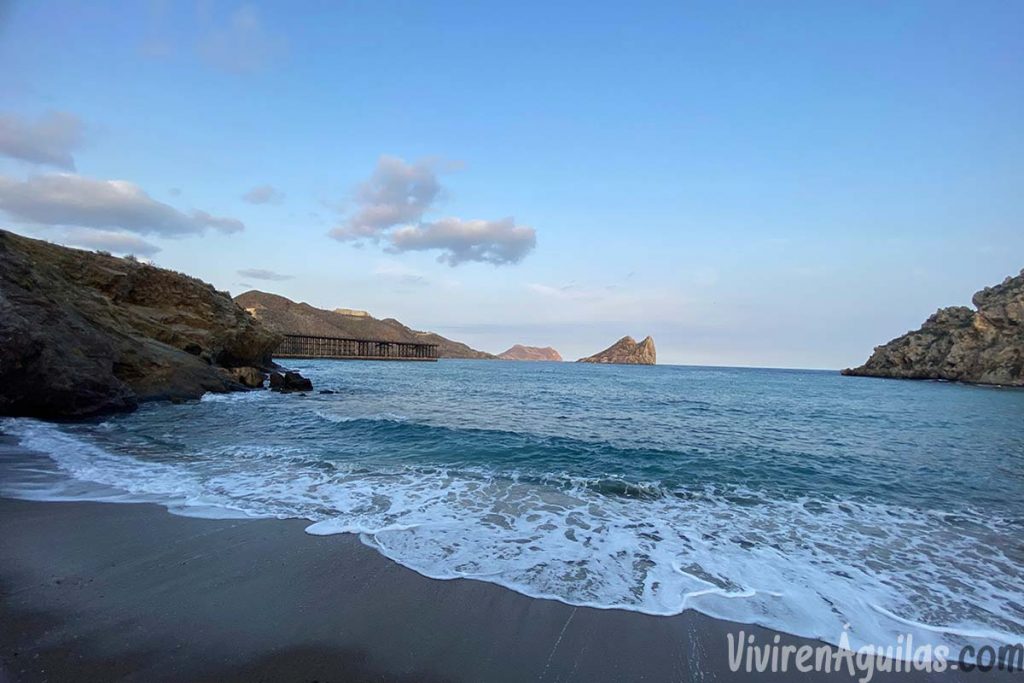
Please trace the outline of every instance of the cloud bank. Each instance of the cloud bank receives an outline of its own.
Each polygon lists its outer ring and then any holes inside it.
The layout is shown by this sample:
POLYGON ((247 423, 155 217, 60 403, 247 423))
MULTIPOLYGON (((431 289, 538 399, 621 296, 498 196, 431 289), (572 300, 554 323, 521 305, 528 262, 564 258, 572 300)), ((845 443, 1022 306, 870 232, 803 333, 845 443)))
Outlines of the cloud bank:
POLYGON ((82 138, 82 122, 72 114, 60 112, 52 112, 34 121, 8 114, 0 116, 0 154, 9 157, 37 164, 48 165, 71 171, 76 168, 72 152, 80 145, 82 138))
POLYGON ((340 241, 382 240, 387 251, 394 253, 409 251, 440 251, 439 261, 453 266, 472 261, 503 265, 519 263, 536 246, 536 234, 534 228, 516 225, 512 217, 494 221, 451 217, 432 222, 422 219, 443 191, 434 168, 429 162, 408 163, 398 157, 382 156, 369 179, 357 187, 354 196, 355 209, 343 223, 329 232, 330 236, 340 241))
POLYGON ((399 228, 391 233, 389 251, 441 250, 440 261, 453 266, 472 261, 484 262, 497 265, 518 263, 536 246, 536 232, 530 227, 516 225, 511 217, 496 221, 478 220, 464 220, 452 217, 433 222, 399 228))
POLYGON ((211 228, 226 234, 244 230, 244 224, 237 219, 215 216, 201 209, 186 213, 152 198, 134 183, 122 180, 100 180, 72 174, 50 174, 31 177, 23 181, 0 176, 0 208, 13 219, 31 224, 49 226, 70 226, 99 229, 117 229, 133 233, 173 238, 201 234, 211 228))

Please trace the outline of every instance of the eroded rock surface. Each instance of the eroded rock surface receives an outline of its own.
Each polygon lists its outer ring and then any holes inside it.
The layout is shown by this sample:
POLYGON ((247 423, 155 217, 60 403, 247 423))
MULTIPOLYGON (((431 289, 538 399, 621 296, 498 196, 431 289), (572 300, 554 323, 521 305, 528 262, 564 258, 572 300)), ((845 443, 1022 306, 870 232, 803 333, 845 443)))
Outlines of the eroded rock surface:
POLYGON ((951 307, 941 309, 931 316, 918 330, 912 331, 876 348, 864 366, 841 371, 845 375, 914 379, 940 379, 985 384, 1024 386, 1024 269, 1019 276, 1008 278, 995 287, 988 287, 974 295, 973 303, 977 310, 966 307, 951 307))
POLYGON ((576 362, 618 364, 637 364, 654 365, 656 361, 656 351, 653 338, 649 336, 639 343, 629 336, 625 336, 610 347, 598 353, 588 357, 580 359, 576 362))
POLYGON ((0 230, 0 414, 69 418, 133 409, 140 401, 196 399, 206 391, 221 392, 245 388, 228 370, 239 367, 270 367, 271 353, 280 339, 234 303, 230 296, 195 278, 128 259, 58 246, 0 230))

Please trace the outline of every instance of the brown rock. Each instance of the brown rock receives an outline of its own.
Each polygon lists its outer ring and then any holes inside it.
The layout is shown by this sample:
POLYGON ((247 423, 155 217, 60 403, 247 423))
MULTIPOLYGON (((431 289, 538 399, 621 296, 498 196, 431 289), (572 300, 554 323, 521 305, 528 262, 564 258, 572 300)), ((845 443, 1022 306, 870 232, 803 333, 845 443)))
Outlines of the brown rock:
POLYGON ((563 360, 558 351, 551 347, 540 347, 526 346, 517 344, 497 356, 504 360, 546 361, 561 361, 563 360))
POLYGON ((378 341, 437 344, 440 358, 459 358, 494 359, 494 355, 473 349, 467 345, 441 336, 435 333, 414 330, 394 319, 377 319, 365 312, 348 309, 327 310, 314 307, 306 303, 297 303, 285 297, 252 289, 237 296, 234 300, 255 318, 261 321, 271 329, 281 333, 378 341))
POLYGON ((269 379, 270 389, 284 393, 313 391, 313 386, 311 380, 302 376, 297 372, 288 371, 282 374, 278 372, 272 372, 269 379))
POLYGON ((607 349, 597 354, 580 359, 576 362, 616 364, 637 364, 654 365, 656 361, 656 352, 653 338, 649 336, 639 343, 629 336, 625 336, 607 349))
POLYGON ((247 366, 245 367, 233 368, 227 371, 229 375, 235 381, 244 386, 251 388, 263 388, 265 379, 263 371, 255 367, 247 366))
POLYGON ((244 388, 221 369, 240 366, 269 366, 271 352, 280 339, 236 306, 230 296, 195 278, 131 260, 53 245, 0 230, 0 414, 48 417, 79 417, 134 408, 140 401, 196 399, 207 391, 228 391, 244 388))
POLYGON ((974 295, 973 302, 977 310, 966 307, 953 307, 941 309, 931 316, 921 327, 876 348, 864 366, 841 371, 845 375, 913 379, 939 379, 984 384, 1024 386, 1024 269, 1019 276, 1007 278, 1002 284, 984 289, 974 295))

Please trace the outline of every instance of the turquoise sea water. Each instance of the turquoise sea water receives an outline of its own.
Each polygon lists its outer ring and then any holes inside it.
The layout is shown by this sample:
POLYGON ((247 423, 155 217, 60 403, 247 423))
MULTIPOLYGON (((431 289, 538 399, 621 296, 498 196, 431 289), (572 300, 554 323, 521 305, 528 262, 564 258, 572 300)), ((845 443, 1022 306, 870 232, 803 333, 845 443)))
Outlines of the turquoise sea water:
POLYGON ((313 534, 352 532, 385 555, 430 577, 470 577, 568 603, 672 615, 687 609, 836 642, 845 627, 855 643, 891 644, 898 634, 913 633, 918 642, 1019 642, 1024 633, 1024 391, 934 383, 845 378, 831 372, 658 366, 642 367, 479 361, 400 363, 297 361, 291 365, 334 394, 281 395, 264 392, 217 396, 184 405, 148 405, 133 414, 65 426, 10 419, 2 425, 48 459, 3 463, 3 491, 26 497, 156 501, 183 515, 305 517, 313 534))

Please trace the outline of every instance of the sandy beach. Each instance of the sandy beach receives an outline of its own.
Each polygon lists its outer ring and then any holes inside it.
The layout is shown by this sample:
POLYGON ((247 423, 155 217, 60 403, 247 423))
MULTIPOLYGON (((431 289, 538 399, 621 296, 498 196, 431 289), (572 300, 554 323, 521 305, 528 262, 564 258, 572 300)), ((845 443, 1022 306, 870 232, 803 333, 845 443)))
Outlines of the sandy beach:
MULTIPOLYGON (((303 532, 303 520, 210 520, 173 516, 155 505, 33 502, 1 499, 0 508, 0 601, 4 617, 0 623, 0 679, 7 681, 121 680, 460 681, 736 680, 752 676, 729 671, 726 634, 741 629, 770 639, 771 631, 721 622, 693 612, 667 618, 622 611, 572 607, 555 601, 533 599, 481 581, 427 579, 384 558, 349 534, 315 538, 303 532)), ((873 680, 954 680, 950 673, 940 676, 876 674, 873 680)), ((791 680, 791 674, 754 674, 757 681, 791 680)), ((782 635, 783 644, 805 642, 782 635)), ((1002 675, 991 673, 982 680, 998 680, 1002 675)), ((844 671, 834 680, 853 680, 844 671)))

